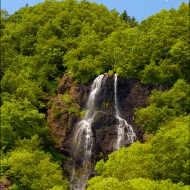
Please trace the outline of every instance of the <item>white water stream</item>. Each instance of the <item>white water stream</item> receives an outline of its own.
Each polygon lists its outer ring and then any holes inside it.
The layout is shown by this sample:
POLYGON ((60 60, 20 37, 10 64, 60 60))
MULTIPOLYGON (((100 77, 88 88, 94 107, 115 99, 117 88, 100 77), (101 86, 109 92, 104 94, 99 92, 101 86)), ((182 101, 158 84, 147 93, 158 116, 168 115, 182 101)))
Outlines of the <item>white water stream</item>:
POLYGON ((129 125, 125 119, 121 118, 121 116, 119 110, 117 95, 117 74, 115 74, 114 77, 114 91, 115 107, 115 116, 116 116, 118 120, 117 129, 117 138, 116 143, 114 147, 115 151, 116 150, 124 146, 125 146, 125 135, 127 132, 127 138, 128 144, 132 144, 135 140, 136 139, 136 135, 133 130, 131 126, 129 125))
POLYGON ((90 161, 91 161, 91 157, 93 144, 93 140, 91 126, 92 123, 96 112, 95 113, 96 107, 96 102, 101 88, 104 75, 99 75, 94 81, 92 85, 86 106, 87 111, 83 119, 77 125, 77 130, 74 138, 76 142, 75 143, 75 144, 77 151, 81 151, 82 157, 83 155, 82 171, 77 171, 76 168, 73 168, 73 172, 71 178, 70 189, 73 190, 85 190, 86 188, 86 181, 88 180, 90 173, 92 169, 90 161), (76 173, 79 172, 81 173, 76 173))
MULTIPOLYGON (((99 75, 94 81, 91 88, 86 106, 86 113, 84 117, 81 121, 77 123, 76 128, 75 135, 73 139, 75 147, 74 157, 75 161, 80 157, 81 161, 80 165, 80 169, 74 167, 72 171, 70 182, 70 190, 86 190, 86 182, 89 178, 93 170, 92 161, 93 134, 91 127, 92 123, 97 112, 97 104, 100 98, 100 90, 101 90, 105 75, 99 75)), ((114 98, 115 112, 115 116, 117 119, 117 137, 116 142, 114 145, 114 151, 126 145, 126 140, 128 145, 134 142, 136 138, 136 136, 131 126, 127 122, 126 120, 122 118, 119 109, 117 94, 117 76, 115 73, 114 78, 114 98), (125 138, 127 134, 127 139, 125 138)), ((98 110, 99 112, 102 110, 98 110)))

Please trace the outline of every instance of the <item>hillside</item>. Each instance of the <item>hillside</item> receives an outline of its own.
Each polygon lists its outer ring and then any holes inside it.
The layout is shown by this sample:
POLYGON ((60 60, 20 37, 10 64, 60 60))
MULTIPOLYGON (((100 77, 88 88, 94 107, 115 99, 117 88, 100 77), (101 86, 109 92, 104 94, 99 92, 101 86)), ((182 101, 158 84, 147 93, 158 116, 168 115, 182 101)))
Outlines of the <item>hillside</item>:
POLYGON ((104 6, 86 1, 67 0, 63 1, 46 1, 32 7, 26 6, 9 16, 5 10, 1 10, 1 88, 2 92, 1 101, 1 183, 2 189, 57 190, 78 189, 71 185, 75 179, 71 179, 73 175, 77 180, 87 171, 88 176, 83 185, 89 190, 117 190, 132 189, 130 190, 155 189, 187 190, 189 183, 189 120, 188 115, 190 111, 189 86, 189 4, 182 3, 178 9, 164 10, 139 23, 124 11, 121 15, 115 10, 110 11, 104 6), (82 133, 89 134, 79 140, 91 142, 90 147, 86 147, 86 152, 90 152, 89 157, 81 150, 85 147, 84 143, 80 146, 74 141, 77 126, 81 130, 80 121, 87 122, 85 129, 82 133), (123 128, 123 141, 118 142, 121 121, 123 128), (84 160, 91 169, 86 171, 81 164, 84 160), (135 132, 135 142, 131 141, 129 132, 135 132), (116 140, 119 145, 114 149, 116 140))

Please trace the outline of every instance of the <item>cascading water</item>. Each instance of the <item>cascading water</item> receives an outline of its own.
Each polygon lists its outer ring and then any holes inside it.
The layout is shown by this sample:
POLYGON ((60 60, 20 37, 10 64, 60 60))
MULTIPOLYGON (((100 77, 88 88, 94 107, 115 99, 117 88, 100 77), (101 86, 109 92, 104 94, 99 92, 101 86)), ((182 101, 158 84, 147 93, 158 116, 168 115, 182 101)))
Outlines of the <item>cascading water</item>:
MULTIPOLYGON (((72 170, 72 174, 70 180, 70 190, 86 190, 86 182, 89 178, 94 168, 92 154, 93 143, 92 123, 94 122, 94 118, 97 112, 107 113, 102 111, 100 106, 103 101, 101 95, 100 97, 100 92, 102 88, 105 75, 99 75, 94 81, 91 88, 86 106, 86 113, 84 117, 81 121, 76 124, 76 130, 74 134, 74 159, 76 166, 72 170)), ((136 136, 131 126, 127 122, 126 120, 122 118, 119 110, 117 92, 117 76, 115 73, 114 78, 114 104, 115 112, 114 114, 117 119, 117 123, 116 125, 117 131, 117 135, 116 142, 114 145, 113 149, 116 150, 128 144, 133 143, 136 138, 136 136)))
POLYGON ((117 74, 115 74, 114 77, 114 92, 115 108, 115 116, 116 116, 118 120, 117 129, 117 138, 116 143, 114 147, 115 151, 116 150, 124 146, 125 146, 125 136, 126 132, 124 131, 127 131, 127 138, 128 144, 132 144, 135 140, 136 139, 136 135, 133 130, 131 126, 129 125, 125 119, 121 118, 118 105, 117 94, 117 74))
POLYGON ((87 110, 83 120, 80 121, 77 125, 77 130, 74 137, 76 150, 76 160, 78 155, 82 156, 82 161, 81 165, 82 171, 78 170, 74 167, 73 170, 70 182, 70 189, 73 190, 85 190, 86 188, 86 181, 87 181, 92 170, 91 162, 93 142, 93 137, 91 127, 96 111, 95 112, 96 107, 96 103, 98 100, 98 95, 101 89, 102 84, 104 76, 105 75, 99 75, 94 81, 92 85, 86 106, 87 110))

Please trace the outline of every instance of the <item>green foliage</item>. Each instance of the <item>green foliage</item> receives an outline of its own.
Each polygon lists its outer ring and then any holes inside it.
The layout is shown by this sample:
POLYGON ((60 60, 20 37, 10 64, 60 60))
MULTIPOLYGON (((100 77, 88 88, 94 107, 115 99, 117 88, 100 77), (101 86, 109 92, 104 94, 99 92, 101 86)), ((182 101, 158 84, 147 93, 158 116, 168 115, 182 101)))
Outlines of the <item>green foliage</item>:
POLYGON ((86 110, 82 110, 80 113, 80 117, 83 118, 85 116, 86 112, 86 110))
MULTIPOLYGON (((188 5, 183 3, 178 10, 172 10, 168 11, 164 10, 157 14, 148 18, 138 26, 133 28, 127 28, 123 30, 119 30, 115 31, 102 42, 100 48, 100 53, 98 57, 101 61, 103 66, 107 66, 105 72, 113 69, 120 75, 130 78, 139 78, 143 83, 162 84, 174 84, 179 78, 188 79, 188 70, 187 64, 189 61, 189 52, 186 50, 189 49, 188 26, 189 21, 188 16, 188 5)), ((129 17, 124 13, 120 16, 126 19, 129 17)))
POLYGON ((170 120, 176 116, 175 111, 176 110, 170 109, 166 106, 162 106, 162 108, 157 108, 155 103, 154 105, 154 103, 149 106, 145 108, 136 109, 136 114, 137 118, 136 119, 136 123, 142 126, 145 131, 150 131, 155 133, 160 127, 162 125, 170 120))
POLYGON ((102 103, 102 107, 106 109, 110 107, 110 103, 105 101, 103 102, 102 103))
POLYGON ((55 143, 55 141, 53 145, 53 142, 51 146, 50 144, 47 148, 47 145, 44 149, 44 151, 51 154, 52 158, 53 161, 59 163, 60 166, 62 164, 62 160, 66 159, 65 158, 65 157, 66 156, 61 153, 57 151, 56 150, 54 146, 53 146, 55 143))
POLYGON ((88 186, 87 190, 103 190, 101 189, 108 190, 131 190, 187 190, 190 188, 187 186, 183 186, 183 184, 181 183, 175 184, 173 183, 169 180, 154 181, 152 180, 141 178, 136 178, 126 181, 128 182, 119 181, 118 179, 109 177, 107 178, 103 178, 99 176, 94 178, 88 181, 89 188, 88 186))
POLYGON ((67 92, 62 95, 59 95, 59 99, 61 99, 65 104, 66 102, 66 108, 65 110, 70 114, 74 113, 78 115, 80 115, 80 108, 78 104, 76 104, 71 96, 71 94, 70 96, 67 92))
POLYGON ((33 80, 31 75, 32 71, 29 67, 24 69, 20 70, 15 66, 15 68, 13 67, 9 70, 7 70, 1 82, 2 87, 2 91, 5 92, 12 94, 14 94, 16 99, 17 98, 20 102, 21 101, 25 99, 28 99, 32 104, 37 105, 38 105, 38 99, 43 98, 44 96, 44 94, 38 83, 34 81, 33 80), (11 70, 12 68, 12 72, 11 70))
POLYGON ((64 59, 65 62, 64 65, 68 67, 68 72, 69 72, 74 75, 77 79, 83 83, 88 82, 93 76, 97 76, 98 75, 104 71, 101 67, 101 63, 96 59, 94 59, 97 53, 99 41, 99 37, 91 28, 87 27, 86 26, 83 36, 81 36, 79 40, 80 42, 79 47, 76 49, 72 49, 65 54, 64 59))
POLYGON ((183 75, 188 78, 189 76, 189 71, 188 64, 190 60, 189 61, 190 57, 189 53, 188 49, 189 51, 189 46, 188 42, 184 41, 183 42, 180 38, 171 48, 170 53, 172 56, 172 61, 174 62, 178 62, 178 65, 182 71, 183 75))
POLYGON ((103 178, 99 176, 94 178, 93 178, 89 181, 88 182, 88 186, 87 190, 104 190, 102 189, 107 190, 125 190, 126 188, 125 183, 120 182, 118 179, 110 177, 106 178, 103 178))
POLYGON ((69 114, 69 115, 73 113, 77 113, 75 114, 80 115, 80 110, 78 108, 74 107, 70 107, 66 109, 69 114))
MULTIPOLYGON (((41 113, 39 113, 39 112, 36 107, 35 107, 26 99, 22 102, 19 101, 14 99, 9 99, 9 101, 7 100, 3 101, 3 104, 1 108, 1 148, 7 149, 14 145, 15 140, 19 137, 22 138, 29 138, 35 134, 39 134, 40 137, 47 139, 46 136, 48 133, 48 129, 46 126, 45 119, 44 121, 45 115, 41 113)), ((8 98, 9 96, 8 97, 4 97, 4 99, 8 98)))
POLYGON ((155 90, 153 91, 151 96, 150 97, 150 104, 148 107, 144 108, 136 109, 136 113, 135 113, 137 117, 136 120, 137 124, 138 124, 142 125, 145 130, 155 132, 159 129, 160 126, 176 117, 176 116, 183 115, 187 115, 188 112, 189 114, 190 109, 189 90, 189 86, 185 81, 180 79, 174 85, 169 91, 163 92, 155 90))
POLYGON ((152 92, 152 96, 150 98, 150 103, 155 103, 157 107, 161 107, 165 105, 172 109, 174 109, 177 115, 181 115, 184 114, 189 113, 190 109, 189 100, 188 92, 189 94, 189 84, 188 84, 183 80, 178 80, 170 90, 162 93, 160 91, 156 91, 156 90, 152 92))
POLYGON ((53 117, 56 118, 62 117, 61 116, 61 108, 58 106, 54 104, 53 104, 51 108, 53 112, 53 117))
POLYGON ((72 98, 68 93, 68 92, 64 93, 63 95, 59 95, 59 99, 62 100, 67 104, 72 104, 73 103, 73 99, 72 98))
POLYGON ((132 27, 134 27, 138 25, 138 24, 135 18, 133 17, 128 16, 127 12, 126 11, 125 9, 124 11, 119 17, 132 27))
POLYGON ((2 174, 7 177, 11 179, 15 185, 10 189, 27 189, 44 190, 53 188, 55 186, 60 186, 60 189, 68 189, 68 185, 67 181, 62 179, 62 172, 60 166, 56 163, 51 162, 51 156, 38 149, 39 141, 35 135, 31 140, 24 139, 17 142, 17 148, 11 152, 7 154, 7 155, 2 161, 2 174))
POLYGON ((1 9, 1 13, 0 16, 1 14, 1 19, 7 19, 9 17, 9 13, 5 10, 1 9))
POLYGON ((187 116, 177 118, 166 125, 162 126, 158 132, 150 141, 143 144, 136 142, 127 148, 122 148, 115 152, 110 154, 108 159, 105 163, 103 160, 99 161, 96 165, 96 169, 100 176, 95 177, 89 180, 88 185, 88 189, 110 189, 111 184, 118 184, 119 189, 125 188, 138 190, 143 189, 187 189, 189 186, 183 186, 183 183, 189 185, 189 137, 188 132, 189 128, 189 119, 187 116))
POLYGON ((145 66, 145 68, 142 75, 142 82, 145 83, 158 84, 162 83, 173 84, 176 80, 177 79, 181 77, 180 74, 180 70, 178 66, 171 63, 170 59, 166 59, 164 60, 160 60, 159 65, 159 66, 154 62, 150 62, 150 64, 145 66))
POLYGON ((43 89, 50 93, 55 92, 56 80, 59 77, 66 71, 72 74, 76 80, 86 84, 92 78, 102 73, 110 71, 116 72, 121 76, 139 78, 143 83, 161 84, 159 83, 174 84, 179 77, 184 79, 188 78, 189 49, 188 26, 189 21, 188 17, 189 9, 188 5, 184 3, 176 10, 172 9, 168 11, 164 10, 157 14, 148 18, 138 25, 134 17, 130 17, 125 10, 120 16, 116 11, 109 11, 106 7, 85 1, 80 2, 68 0, 62 2, 50 1, 46 1, 33 7, 28 6, 19 10, 18 12, 10 16, 3 21, 4 27, 2 37, 2 59, 3 71, 2 75, 6 72, 10 65, 14 65, 15 61, 19 55, 21 60, 28 59, 27 67, 29 66, 38 82, 43 89))
POLYGON ((118 179, 121 181, 126 181, 126 180, 140 177, 153 179, 154 165, 155 161, 154 157, 150 152, 150 145, 146 144, 141 144, 138 142, 134 143, 136 144, 130 146, 128 149, 124 148, 123 148, 117 152, 110 154, 108 160, 104 165, 102 161, 96 165, 96 169, 98 173, 105 177, 113 177, 118 179))
POLYGON ((181 183, 175 184, 173 183, 169 180, 153 181, 152 181, 148 179, 139 178, 135 179, 129 180, 129 189, 134 190, 140 190, 144 189, 149 190, 188 190, 189 187, 187 186, 183 186, 183 184, 181 183))
MULTIPOLYGON (((123 77, 140 79, 143 83, 174 85, 170 90, 165 92, 153 91, 150 99, 150 103, 148 107, 136 110, 136 122, 146 130, 157 134, 144 144, 136 143, 127 149, 122 149, 115 153, 111 154, 109 159, 105 164, 102 160, 95 166, 101 176, 93 178, 89 182, 89 189, 147 189, 153 188, 158 189, 187 189, 180 184, 174 184, 166 179, 170 178, 175 183, 181 182, 188 184, 188 172, 189 166, 187 160, 188 151, 187 147, 187 118, 175 118, 181 115, 186 116, 189 112, 189 101, 188 92, 189 86, 185 83, 189 78, 189 31, 189 5, 184 3, 176 10, 172 9, 168 11, 164 10, 138 24, 134 17, 130 17, 125 10, 121 15, 115 10, 109 11, 105 6, 85 1, 68 0, 62 1, 47 0, 32 7, 26 6, 12 15, 1 9, 1 71, 0 75, 2 88, 1 127, 1 150, 3 154, 3 171, 5 176, 9 177, 15 183, 9 189, 49 189, 56 190, 67 189, 67 182, 62 180, 60 167, 51 160, 51 156, 43 151, 39 146, 44 145, 44 150, 51 153, 57 162, 64 158, 52 148, 53 142, 49 137, 49 132, 46 122, 46 115, 38 110, 51 106, 51 101, 46 105, 44 98, 55 95, 59 79, 66 72, 70 73, 78 82, 86 83, 96 76, 105 72, 111 74, 116 73, 123 77), (31 137, 36 134, 41 138, 41 142, 35 137, 31 137), (163 180, 158 182, 153 180, 163 180)), ((58 98, 67 106, 66 111, 70 114, 84 115, 84 111, 80 111, 79 107, 70 95, 66 93, 58 98)), ((53 104, 55 117, 60 117, 61 109, 53 104)), ((109 107, 105 101, 102 106, 109 107)))
POLYGON ((189 128, 189 117, 187 116, 185 117, 181 117, 174 120, 170 122, 165 126, 160 129, 156 135, 152 140, 151 145, 152 143, 152 151, 157 161, 155 170, 156 172, 156 176, 157 178, 166 179, 170 179, 174 182, 177 183, 181 181, 186 184, 189 184, 189 138, 188 134, 189 128))

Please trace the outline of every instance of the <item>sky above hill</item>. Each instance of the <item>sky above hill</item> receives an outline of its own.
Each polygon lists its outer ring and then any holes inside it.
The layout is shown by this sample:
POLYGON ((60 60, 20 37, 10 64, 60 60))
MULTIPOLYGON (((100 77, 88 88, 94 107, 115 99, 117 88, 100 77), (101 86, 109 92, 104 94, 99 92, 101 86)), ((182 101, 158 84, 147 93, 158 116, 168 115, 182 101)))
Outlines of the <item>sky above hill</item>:
MULTIPOLYGON (((95 2, 99 4, 103 4, 111 10, 114 9, 121 13, 125 10, 126 10, 129 16, 134 16, 137 20, 139 22, 147 18, 151 15, 159 12, 163 9, 167 9, 168 10, 172 8, 176 9, 180 6, 182 2, 188 3, 190 1, 188 0, 88 0, 91 2, 95 2)), ((23 7, 27 4, 30 6, 32 6, 36 4, 44 2, 44 0, 1 0, 1 9, 3 9, 7 10, 9 14, 13 14, 16 11, 23 7)))

